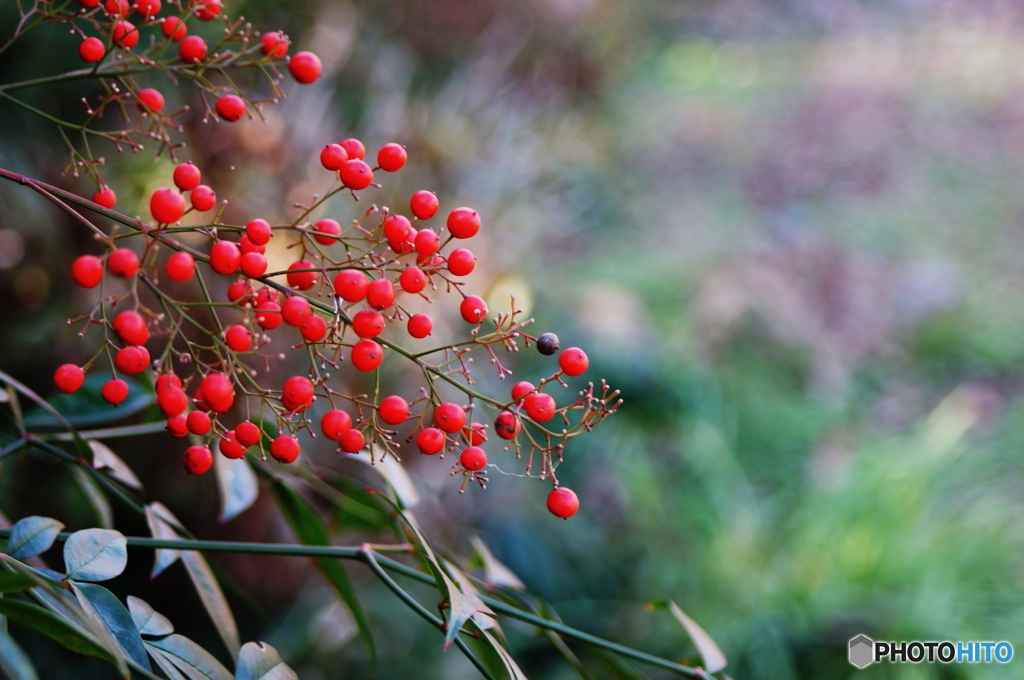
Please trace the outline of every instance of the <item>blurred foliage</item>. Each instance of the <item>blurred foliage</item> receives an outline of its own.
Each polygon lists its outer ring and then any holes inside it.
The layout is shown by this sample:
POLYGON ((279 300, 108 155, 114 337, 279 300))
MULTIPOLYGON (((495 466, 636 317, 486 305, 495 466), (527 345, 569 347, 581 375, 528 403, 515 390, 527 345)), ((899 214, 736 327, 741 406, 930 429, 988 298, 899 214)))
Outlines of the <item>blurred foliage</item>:
MULTIPOLYGON (((228 5, 259 25, 279 27, 324 58, 325 79, 291 97, 262 124, 188 124, 188 157, 202 164, 231 203, 226 220, 279 213, 317 186, 315 150, 326 141, 354 134, 374 148, 393 139, 409 146, 410 166, 392 182, 397 196, 425 187, 479 209, 486 218, 474 285, 516 290, 533 315, 591 353, 593 371, 624 391, 626 404, 598 439, 573 443, 558 476, 580 493, 584 510, 569 522, 553 522, 543 507, 544 485, 497 477, 486 493, 456 494, 444 470, 407 461, 425 499, 417 515, 452 554, 469 554, 468 537, 476 532, 530 588, 554 604, 566 622, 674 659, 693 654, 666 613, 644 613, 643 602, 673 598, 718 640, 737 679, 1009 677, 1012 667, 880 665, 858 672, 846 663, 846 640, 860 632, 884 640, 1021 640, 1024 629, 1022 415, 1024 148, 1024 12, 1013 3, 806 0, 705 2, 554 0, 513 3, 430 0, 261 2, 228 5)), ((54 365, 90 354, 63 325, 82 302, 65 274, 72 256, 89 247, 87 236, 30 193, 7 185, 0 192, 0 327, 6 341, 0 367, 43 390, 54 365)), ((341 606, 324 604, 327 584, 300 560, 214 558, 239 583, 236 602, 247 633, 268 635, 304 678, 361 677, 367 659, 341 606)), ((150 488, 204 537, 284 541, 289 532, 266 501, 220 528, 209 481, 175 478, 175 441, 152 437, 121 442, 118 450, 150 488)), ((473 677, 473 671, 364 575, 352 570, 382 651, 382 677, 473 677)), ((64 153, 51 127, 0 102, 0 165, 87 192, 85 180, 60 177, 64 153)), ((72 526, 82 503, 41 465, 4 469, 0 507, 13 518, 36 511, 43 489, 66 507, 57 516, 72 526)), ((76 67, 71 36, 41 31, 0 60, 4 81, 76 67)), ((139 200, 167 163, 105 151, 108 177, 125 206, 139 200)), ((569 678, 574 673, 526 627, 506 631, 528 677, 569 678)), ((152 600, 200 642, 215 635, 188 603, 167 595, 152 600)), ((71 117, 79 115, 84 86, 32 91, 71 117)), ((373 531, 374 516, 344 516, 353 536, 373 531)))

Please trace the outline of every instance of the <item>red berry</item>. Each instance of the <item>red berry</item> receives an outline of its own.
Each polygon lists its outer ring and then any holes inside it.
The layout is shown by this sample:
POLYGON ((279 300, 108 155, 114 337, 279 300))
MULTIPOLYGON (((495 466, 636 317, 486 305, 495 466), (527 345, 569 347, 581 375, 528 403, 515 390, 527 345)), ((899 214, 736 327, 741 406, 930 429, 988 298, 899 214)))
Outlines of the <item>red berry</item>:
POLYGON ((407 153, 404 147, 396 143, 387 143, 378 151, 378 166, 383 170, 387 172, 394 172, 402 168, 407 163, 407 153))
POLYGON ((245 327, 241 325, 233 325, 226 330, 225 335, 225 342, 230 349, 235 352, 244 352, 249 350, 252 344, 252 336, 249 330, 245 327))
POLYGON ((300 406, 310 403, 314 395, 314 387, 311 381, 307 378, 303 376, 294 376, 287 379, 284 384, 282 395, 282 400, 295 406, 300 406))
POLYGON ((128 375, 133 375, 141 372, 145 370, 149 364, 151 358, 147 349, 142 346, 129 346, 119 350, 114 357, 114 362, 115 366, 119 371, 128 375))
POLYGON ((486 428, 482 423, 474 422, 462 432, 463 439, 471 446, 478 446, 487 441, 486 428))
POLYGON ((103 275, 103 265, 99 258, 91 255, 82 255, 75 259, 72 264, 71 271, 71 276, 76 285, 85 288, 93 288, 101 282, 103 275))
POLYGON ((521 398, 535 390, 535 386, 531 383, 527 381, 518 381, 513 387, 511 391, 512 400, 518 402, 521 398))
POLYGON ((232 382, 226 375, 219 373, 210 373, 203 380, 200 386, 202 393, 202 399, 213 411, 224 412, 230 409, 234 398, 234 388, 232 382))
POLYGON ((273 58, 283 58, 287 53, 289 44, 286 38, 280 32, 270 32, 263 35, 260 40, 262 53, 266 56, 270 56, 273 58))
POLYGON ((513 439, 520 430, 521 424, 519 419, 513 414, 507 411, 503 411, 496 417, 494 429, 498 436, 504 439, 509 440, 513 439))
POLYGON ((478 296, 473 295, 465 297, 460 306, 460 312, 465 321, 469 323, 480 323, 487 317, 488 309, 484 300, 478 296))
POLYGON ((351 359, 353 364, 358 370, 366 372, 372 371, 379 367, 383 359, 383 349, 379 344, 372 340, 362 340, 353 346, 351 354, 351 359))
POLYGON ((185 36, 187 32, 186 24, 177 17, 170 16, 163 19, 161 23, 161 30, 164 36, 171 39, 176 42, 182 40, 185 36))
POLYGON ((440 240, 438 234, 430 229, 423 229, 418 231, 414 239, 415 248, 417 252, 421 257, 425 258, 435 254, 438 250, 440 245, 440 240))
POLYGON ((127 17, 131 11, 131 6, 127 0, 107 0, 104 4, 104 9, 109 16, 114 17, 114 16, 127 17))
POLYGON ((113 42, 125 48, 130 49, 138 43, 140 35, 138 30, 132 23, 125 21, 117 21, 114 25, 111 35, 113 42))
POLYGON ((414 267, 408 267, 402 271, 399 280, 400 285, 404 291, 413 294, 421 292, 426 287, 427 281, 427 276, 421 269, 414 267))
POLYGON ((113 208, 116 203, 116 195, 114 191, 108 187, 103 187, 103 188, 94 193, 92 198, 94 202, 105 208, 109 209, 113 208))
POLYGON ((248 421, 244 421, 237 425, 234 431, 236 441, 244 447, 254 446, 260 441, 262 434, 258 426, 248 421))
POLYGON ((285 300, 282 310, 282 314, 284 321, 290 325, 297 327, 302 326, 311 315, 311 308, 308 301, 304 298, 299 296, 292 296, 285 300))
POLYGON ((314 343, 322 341, 327 332, 327 325, 325 320, 320 316, 316 314, 311 314, 307 320, 300 327, 300 333, 307 342, 314 343))
POLYGON ((240 279, 229 285, 227 294, 228 300, 237 304, 243 305, 251 301, 253 294, 253 289, 251 284, 245 279, 240 279))
POLYGON ((226 121, 235 122, 242 118, 246 111, 246 106, 244 100, 236 94, 227 94, 218 98, 216 105, 217 114, 226 121))
POLYGON ((123 278, 134 277, 139 268, 139 260, 136 254, 132 250, 125 248, 118 248, 109 255, 107 261, 107 269, 114 275, 123 278))
POLYGON ((482 448, 475 446, 470 446, 463 450, 460 459, 460 463, 466 470, 475 471, 482 469, 487 465, 487 457, 486 453, 482 448))
POLYGON ((265 254, 266 250, 266 246, 253 244, 247 235, 242 235, 238 242, 241 254, 244 256, 249 253, 257 253, 261 255, 265 254))
POLYGON ((559 357, 559 366, 564 373, 569 376, 578 376, 585 372, 589 365, 589 360, 586 354, 582 349, 575 347, 571 347, 562 351, 559 357))
POLYGON ((118 314, 113 320, 111 325, 121 339, 126 343, 130 345, 142 345, 146 343, 150 337, 150 333, 146 323, 142 315, 135 311, 131 310, 127 310, 118 314))
POLYGON ((188 404, 188 398, 185 392, 179 387, 169 387, 157 394, 157 404, 165 416, 170 417, 181 415, 186 411, 188 404))
POLYGON ((552 418, 556 409, 556 405, 554 400, 550 395, 543 393, 531 393, 525 398, 523 403, 526 411, 530 418, 538 422, 546 422, 552 418))
POLYGON ((371 339, 377 337, 383 332, 385 325, 385 320, 382 314, 373 310, 360 310, 352 319, 352 328, 356 335, 363 339, 371 339))
POLYGON ((77 365, 68 363, 60 366, 55 372, 54 377, 54 383, 58 390, 65 393, 74 393, 83 385, 85 377, 85 373, 83 369, 77 365))
POLYGON ((557 487, 550 492, 547 499, 547 507, 549 511, 557 517, 565 519, 575 514, 579 508, 579 501, 577 495, 570 489, 563 487, 557 487))
POLYGON ((96 37, 87 37, 79 44, 79 54, 81 59, 87 63, 96 63, 102 59, 106 50, 104 43, 96 37))
POLYGON ((300 447, 297 439, 290 435, 280 435, 271 442, 270 450, 271 456, 280 463, 287 464, 294 462, 298 457, 300 451, 300 447))
POLYGON ((395 288, 391 281, 387 279, 376 279, 369 283, 366 297, 368 305, 376 309, 385 309, 394 304, 395 298, 395 288))
POLYGON ((259 246, 264 245, 269 242, 273 235, 271 227, 267 221, 261 218, 257 218, 250 221, 246 226, 246 235, 252 244, 259 246))
POLYGON ((476 262, 476 257, 469 249, 463 248, 457 248, 448 255, 448 268, 451 273, 456 276, 465 276, 469 274, 474 270, 476 262))
POLYGON ((439 202, 435 193, 425 190, 420 190, 413 195, 410 201, 411 210, 416 217, 423 220, 428 219, 434 216, 439 208, 439 202))
POLYGON ((389 241, 388 244, 395 253, 400 255, 413 251, 414 247, 413 243, 407 239, 403 241, 389 241))
POLYGON ((348 302, 358 302, 365 298, 370 284, 370 280, 365 273, 359 270, 351 269, 347 269, 339 272, 336 276, 333 283, 335 294, 348 302))
POLYGON ((302 84, 308 84, 314 82, 320 75, 322 68, 320 59, 314 54, 310 52, 303 51, 292 56, 288 63, 289 71, 296 81, 302 84))
POLYGON ((458 432, 464 427, 466 420, 466 415, 464 409, 457 404, 449 402, 442 404, 435 409, 434 418, 435 423, 439 429, 449 434, 458 432))
POLYGON ((118 405, 124 401, 128 395, 129 389, 128 385, 125 381, 118 378, 114 378, 103 385, 101 389, 101 395, 104 400, 113 405, 118 405))
POLYGON ((320 157, 321 163, 325 169, 332 171, 340 171, 345 162, 349 160, 348 154, 344 147, 338 144, 328 144, 321 150, 320 157))
POLYGON ((395 214, 388 217, 384 222, 382 226, 382 232, 385 238, 390 242, 400 242, 413 239, 415 232, 409 219, 402 215, 395 214))
POLYGON ((452 211, 449 215, 447 221, 447 226, 449 231, 455 238, 466 239, 473 237, 479 230, 481 225, 481 221, 478 213, 474 210, 464 207, 460 207, 452 211))
POLYGON ((365 437, 359 430, 351 429, 341 437, 339 443, 340 447, 344 452, 351 453, 357 453, 362 450, 365 444, 365 437))
POLYGON ((146 19, 156 16, 161 10, 161 0, 135 0, 135 4, 134 4, 136 13, 146 19))
POLYGON ((345 186, 353 190, 360 190, 364 189, 372 183, 373 177, 372 169, 364 161, 356 159, 350 159, 344 163, 339 173, 340 179, 345 186))
POLYGON ((244 275, 251 278, 256 278, 262 276, 266 271, 268 267, 268 263, 266 257, 258 252, 250 252, 241 256, 241 270, 244 275))
POLYGON ((214 19, 219 16, 223 8, 223 4, 221 0, 204 0, 194 10, 199 19, 203 21, 209 21, 214 19))
POLYGON ((338 409, 334 409, 325 413, 321 420, 321 430, 326 438, 337 441, 342 439, 350 430, 352 425, 352 420, 348 413, 338 409))
POLYGON ((157 113, 163 110, 165 103, 163 95, 158 91, 152 88, 148 88, 138 92, 137 96, 140 110, 157 113))
POLYGON ((340 142, 339 145, 345 149, 350 159, 365 160, 365 147, 360 140, 353 138, 349 138, 340 142))
POLYGON ((398 425, 405 421, 409 414, 410 408, 406 400, 399 396, 394 395, 383 398, 378 408, 380 417, 385 423, 392 425, 398 425))
POLYGON ((209 415, 202 411, 192 411, 187 415, 186 424, 188 429, 193 435, 202 436, 209 432, 212 424, 209 415))
POLYGON ((420 339, 424 338, 431 334, 432 330, 432 320, 427 314, 419 313, 411 316, 408 321, 407 330, 412 337, 420 339))
POLYGON ((289 286, 298 290, 307 290, 313 287, 318 280, 318 274, 314 271, 299 271, 295 272, 290 270, 300 270, 315 269, 314 265, 310 262, 305 260, 300 260, 293 263, 288 267, 289 271, 286 277, 289 286))
POLYGON ((187 63, 196 63, 205 59, 207 55, 208 48, 206 42, 200 36, 192 35, 181 40, 179 47, 179 55, 181 60, 187 63))
POLYGON ((190 197, 192 206, 198 211, 203 212, 210 210, 216 205, 216 194, 208 185, 200 185, 193 190, 190 197))
POLYGON ((172 373, 162 373, 157 379, 155 385, 155 390, 157 394, 171 387, 182 388, 182 383, 179 377, 172 373))
POLYGON ((155 191, 150 200, 150 209, 153 219, 160 224, 172 224, 181 219, 185 209, 185 201, 183 196, 178 192, 170 188, 160 188, 155 191))
POLYGON ((173 416, 167 419, 166 428, 172 435, 179 438, 187 435, 188 433, 186 416, 180 413, 179 415, 173 416))
POLYGON ((333 219, 325 218, 315 223, 314 231, 318 233, 314 235, 314 239, 319 243, 323 245, 331 245, 338 242, 336 236, 340 235, 342 231, 340 224, 333 219), (324 236, 319 235, 324 234, 324 236))
POLYGON ((256 308, 256 320, 259 326, 265 330, 272 330, 280 326, 283 320, 281 312, 281 307, 276 302, 268 301, 259 304, 256 308))
POLYGON ((432 427, 427 427, 420 431, 416 438, 416 443, 422 454, 429 455, 433 455, 439 452, 444 448, 446 441, 445 434, 439 429, 432 427))
POLYGON ((188 280, 194 274, 195 268, 195 262, 193 257, 187 252, 176 252, 170 256, 165 266, 166 273, 171 280, 180 282, 188 280))
POLYGON ((181 191, 189 191, 194 189, 199 186, 201 179, 201 172, 192 162, 186 162, 175 167, 172 177, 175 184, 181 191))
POLYGON ((239 459, 244 457, 246 447, 237 440, 237 434, 236 430, 230 430, 220 439, 219 446, 220 453, 229 459, 239 459))
POLYGON ((200 445, 195 445, 188 448, 183 455, 182 462, 185 469, 189 474, 196 475, 200 475, 209 471, 213 463, 213 457, 212 453, 208 447, 200 445))
POLYGON ((203 398, 202 389, 201 384, 196 390, 194 394, 193 399, 195 406, 203 411, 209 411, 210 408, 203 398))
POLYGON ((214 271, 219 274, 226 275, 234 274, 238 269, 241 261, 241 255, 240 250, 236 243, 222 240, 216 242, 211 249, 209 257, 211 266, 214 271))

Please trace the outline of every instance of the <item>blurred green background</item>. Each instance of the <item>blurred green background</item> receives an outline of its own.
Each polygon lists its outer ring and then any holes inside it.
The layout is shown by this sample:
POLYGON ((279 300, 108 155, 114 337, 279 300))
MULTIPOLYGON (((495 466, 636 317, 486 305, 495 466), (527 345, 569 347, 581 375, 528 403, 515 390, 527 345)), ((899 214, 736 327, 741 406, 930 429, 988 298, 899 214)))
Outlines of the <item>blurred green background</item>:
MULTIPOLYGON (((1023 678, 1019 665, 884 665, 857 672, 846 661, 847 640, 860 632, 881 640, 1006 640, 1024 646, 1024 417, 1024 6, 1000 1, 735 0, 712 2, 577 0, 384 0, 379 2, 226 0, 227 8, 264 30, 281 29, 324 60, 324 78, 308 88, 285 82, 287 100, 267 110, 268 123, 202 124, 192 89, 154 80, 173 109, 188 103, 182 157, 198 162, 229 205, 226 222, 280 218, 325 183, 315 155, 324 143, 356 135, 373 151, 389 140, 408 145, 410 164, 385 187, 394 198, 424 187, 437 191, 445 207, 473 205, 485 216, 472 285, 495 301, 513 289, 539 324, 589 352, 593 374, 622 389, 626 404, 596 435, 574 441, 558 476, 581 497, 582 511, 568 522, 554 521, 543 507, 546 484, 494 474, 489 489, 460 495, 443 462, 408 460, 424 501, 415 511, 440 548, 466 556, 474 534, 570 624, 669 658, 695 658, 692 646, 665 612, 645 612, 644 603, 672 598, 719 642, 733 678, 1023 678)), ((54 366, 92 355, 65 324, 93 298, 74 288, 66 272, 73 256, 96 247, 82 230, 26 189, 0 186, 0 368, 47 394, 54 366)), ((239 586, 231 595, 246 638, 271 639, 305 680, 366 676, 366 655, 340 605, 325 605, 325 586, 303 560, 213 556, 239 586)), ((178 440, 157 436, 111 442, 151 490, 203 538, 291 541, 268 496, 239 518, 219 526, 213 481, 185 479, 178 468, 178 440)), ((473 678, 474 669, 357 567, 353 568, 382 652, 381 678, 473 678)), ((68 155, 54 126, 0 100, 0 165, 89 195, 89 181, 61 176, 68 155)), ((87 526, 80 499, 41 461, 5 465, 0 481, 0 509, 12 519, 37 512, 87 526)), ((145 597, 198 641, 216 639, 178 566, 150 585, 147 558, 134 560, 125 590, 145 597)), ((22 80, 78 67, 73 36, 43 28, 0 57, 0 81, 22 80)), ((146 192, 169 178, 170 160, 103 147, 104 174, 128 214, 143 214, 146 192)), ((515 655, 530 678, 578 678, 545 641, 514 625, 507 629, 515 655)), ((82 83, 24 91, 25 100, 77 122, 93 86, 82 83)), ((53 655, 47 678, 113 677, 113 669, 53 655)), ((598 677, 666 677, 648 668, 622 669, 575 645, 598 677)), ((514 365, 520 378, 542 375, 532 352, 514 365)), ((10 1, 0 6, 0 23, 8 33, 16 14, 10 1)), ((146 533, 137 518, 117 516, 119 529, 146 533)), ((48 642, 25 635, 32 656, 49 653, 48 642)))

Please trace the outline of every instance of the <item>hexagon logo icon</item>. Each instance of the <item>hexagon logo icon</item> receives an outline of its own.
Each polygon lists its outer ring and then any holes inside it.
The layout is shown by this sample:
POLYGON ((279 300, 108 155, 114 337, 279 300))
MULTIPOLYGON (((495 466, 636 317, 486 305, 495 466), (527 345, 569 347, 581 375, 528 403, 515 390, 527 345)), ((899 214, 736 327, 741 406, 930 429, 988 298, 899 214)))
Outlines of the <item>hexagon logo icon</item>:
POLYGON ((862 669, 873 663, 873 651, 874 641, 862 634, 860 634, 849 641, 849 653, 848 658, 850 663, 859 669, 862 669))

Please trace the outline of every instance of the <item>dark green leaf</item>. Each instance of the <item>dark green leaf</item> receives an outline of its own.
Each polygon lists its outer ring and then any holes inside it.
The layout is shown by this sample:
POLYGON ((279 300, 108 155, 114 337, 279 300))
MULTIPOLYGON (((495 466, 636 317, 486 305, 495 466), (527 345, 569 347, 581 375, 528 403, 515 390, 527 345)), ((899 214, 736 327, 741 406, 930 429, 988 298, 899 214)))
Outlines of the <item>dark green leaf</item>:
POLYGON ((4 615, 16 622, 32 628, 51 638, 72 651, 86 655, 98 657, 113 662, 114 658, 110 651, 106 650, 91 636, 72 624, 46 609, 23 601, 3 597, 0 601, 0 615, 4 615))
POLYGON ((140 634, 152 636, 164 636, 174 632, 173 624, 164 616, 153 609, 145 600, 132 596, 128 596, 127 601, 128 607, 132 620, 140 634))
POLYGON ((64 524, 52 518, 37 516, 30 516, 20 520, 13 526, 6 551, 12 558, 23 559, 38 555, 49 549, 53 544, 60 530, 64 528, 64 524))
POLYGON ((277 651, 271 646, 264 642, 249 642, 242 647, 236 669, 236 680, 298 680, 297 674, 283 662, 277 651))
POLYGON ((72 583, 72 587, 86 613, 97 618, 112 636, 117 646, 124 656, 147 670, 151 669, 139 632, 129 612, 109 590, 97 585, 72 583))
POLYGON ((214 657, 208 652, 190 639, 178 634, 173 634, 158 640, 144 642, 151 654, 155 649, 187 676, 194 680, 233 680, 232 674, 214 657))
POLYGON ((8 572, 0 572, 0 593, 5 593, 18 592, 33 587, 38 584, 28 575, 8 572))
MULTIPOLYGON (((278 479, 271 486, 280 508, 293 531, 301 542, 307 545, 330 545, 328 530, 319 514, 292 489, 278 479)), ((376 653, 374 641, 361 605, 347 575, 339 560, 327 558, 316 558, 314 561, 321 572, 335 588, 350 610, 371 656, 371 664, 376 667, 376 653)))
POLYGON ((512 680, 527 680, 525 675, 518 666, 508 651, 488 632, 485 629, 482 633, 485 639, 500 657, 508 677, 512 680))
POLYGON ((71 534, 64 545, 64 559, 67 578, 85 581, 101 581, 116 577, 123 572, 127 564, 127 545, 125 537, 119 532, 105 529, 88 529, 71 534))
POLYGON ((186 568, 198 594, 233 659, 234 659, 241 644, 236 622, 225 597, 209 565, 201 553, 193 551, 181 551, 181 558, 186 568))
POLYGON ((5 630, 0 630, 0 673, 11 680, 37 680, 38 676, 30 660, 5 630))
MULTIPOLYGON (((155 401, 154 394, 130 378, 122 377, 129 385, 129 394, 125 401, 115 407, 104 400, 99 392, 109 377, 96 372, 87 375, 85 382, 79 390, 71 394, 57 393, 47 401, 75 427, 84 427, 93 426, 121 419, 139 411, 155 401)), ((60 426, 58 421, 41 407, 36 407, 28 412, 25 417, 25 424, 29 429, 60 426)))

